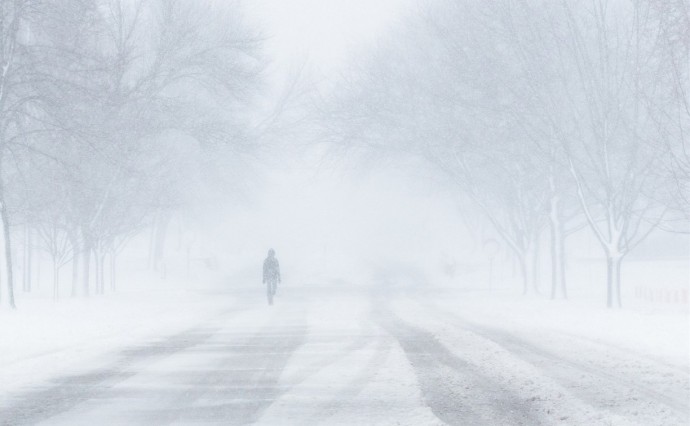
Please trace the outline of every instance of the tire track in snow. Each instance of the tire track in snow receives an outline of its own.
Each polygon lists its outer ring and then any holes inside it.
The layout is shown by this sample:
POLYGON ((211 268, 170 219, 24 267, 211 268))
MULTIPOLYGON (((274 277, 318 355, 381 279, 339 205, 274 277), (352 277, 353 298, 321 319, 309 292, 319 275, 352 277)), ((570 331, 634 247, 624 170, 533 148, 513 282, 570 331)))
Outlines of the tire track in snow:
POLYGON ((153 344, 151 352, 145 352, 141 346, 123 352, 124 356, 116 362, 113 366, 85 373, 65 376, 51 380, 48 386, 39 388, 14 396, 10 400, 10 406, 2 409, 0 415, 0 425, 6 426, 13 425, 33 424, 70 410, 83 402, 98 396, 119 383, 135 375, 135 373, 125 369, 136 362, 174 354, 200 344, 212 337, 217 330, 203 327, 198 327, 174 335, 153 344))
MULTIPOLYGON (((348 402, 354 400, 363 390, 378 370, 382 368, 390 352, 391 348, 390 344, 381 339, 376 345, 375 352, 369 360, 355 377, 342 386, 342 390, 338 392, 328 401, 318 405, 314 409, 314 415, 303 423, 304 425, 321 424, 328 418, 344 408, 348 402)), ((353 406, 347 406, 348 410, 353 406)))
MULTIPOLYGON (((366 336, 358 336, 354 341, 349 344, 342 350, 335 352, 310 364, 306 367, 299 369, 296 373, 292 374, 286 379, 286 383, 281 387, 279 392, 274 399, 277 400, 317 374, 332 365, 336 364, 342 359, 346 357, 353 352, 368 346, 370 342, 366 336)), ((302 346, 306 346, 309 343, 307 342, 302 346)), ((261 417, 257 421, 261 422, 261 417)), ((302 425, 307 423, 300 422, 302 425)))
MULTIPOLYGON (((90 400, 104 400, 113 394, 114 388, 123 382, 136 376, 143 367, 179 353, 191 350, 204 344, 219 332, 222 328, 200 325, 170 336, 157 339, 151 342, 130 347, 119 352, 120 356, 109 366, 92 370, 85 373, 71 374, 50 380, 46 386, 35 387, 23 393, 11 396, 6 407, 0 407, 0 426, 10 426, 35 424, 73 410, 78 410, 80 405, 90 400)), ((226 321, 250 309, 247 308, 233 308, 205 321, 212 322, 220 318, 226 321)))
POLYGON ((626 403, 634 405, 633 411, 644 411, 651 408, 650 417, 656 417, 659 411, 664 412, 663 408, 640 404, 640 400, 645 400, 649 402, 664 405, 674 411, 687 422, 690 409, 687 402, 672 395, 663 394, 643 384, 618 376, 610 371, 593 365, 571 360, 534 345, 501 330, 493 329, 482 326, 471 325, 465 328, 503 347, 522 359, 548 372, 554 378, 562 382, 566 382, 571 390, 576 389, 591 405, 596 406, 628 416, 630 409, 619 410, 617 406, 622 402, 620 397, 633 391, 637 396, 629 396, 626 403), (613 387, 617 388, 617 392, 602 399, 602 392, 613 387), (609 404, 601 404, 605 400, 609 400, 609 404))
POLYGON ((355 351, 359 350, 371 344, 371 337, 367 335, 358 335, 355 339, 341 350, 336 351, 321 359, 302 368, 289 378, 289 387, 291 388, 297 386, 307 380, 314 375, 334 364, 335 364, 355 351))
POLYGON ((142 424, 156 424, 212 422, 228 425, 238 425, 247 424, 257 421, 268 407, 288 389, 278 386, 279 379, 292 354, 304 343, 307 332, 307 325, 279 327, 269 325, 251 337, 238 339, 230 332, 228 343, 234 342, 231 348, 216 348, 224 351, 224 358, 220 364, 214 364, 211 368, 182 375, 183 388, 164 398, 166 406, 156 410, 147 410, 139 413, 143 420, 142 424))
MULTIPOLYGON (((525 362, 535 367, 596 409, 617 414, 644 424, 690 424, 690 396, 686 390, 676 389, 671 395, 654 389, 647 383, 631 379, 631 372, 615 372, 616 368, 626 364, 631 357, 622 357, 610 363, 608 368, 596 364, 611 354, 604 345, 603 350, 594 357, 592 352, 578 350, 577 354, 590 359, 572 359, 576 346, 571 345, 571 350, 566 353, 556 353, 507 331, 469 321, 457 314, 442 310, 433 304, 423 304, 429 313, 455 325, 459 325, 464 329, 500 347, 525 362)), ((649 367, 652 371, 662 365, 654 363, 649 367)))
POLYGON ((436 339, 432 333, 405 323, 385 306, 385 302, 381 302, 383 307, 377 314, 377 320, 398 342, 408 358, 417 376, 424 400, 435 416, 444 422, 452 425, 489 424, 536 425, 545 423, 544 419, 536 413, 524 399, 491 378, 479 373, 473 365, 458 357, 436 339))

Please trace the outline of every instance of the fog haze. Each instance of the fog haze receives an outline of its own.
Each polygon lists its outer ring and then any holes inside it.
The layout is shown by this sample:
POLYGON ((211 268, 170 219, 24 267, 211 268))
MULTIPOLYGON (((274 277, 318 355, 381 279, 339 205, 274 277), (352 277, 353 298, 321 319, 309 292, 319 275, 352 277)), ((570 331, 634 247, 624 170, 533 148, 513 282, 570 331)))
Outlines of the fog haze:
POLYGON ((690 422, 690 96, 690 2, 597 0, 589 2, 357 0, 231 1, 209 0, 0 0, 0 425, 140 424, 679 425, 690 422))

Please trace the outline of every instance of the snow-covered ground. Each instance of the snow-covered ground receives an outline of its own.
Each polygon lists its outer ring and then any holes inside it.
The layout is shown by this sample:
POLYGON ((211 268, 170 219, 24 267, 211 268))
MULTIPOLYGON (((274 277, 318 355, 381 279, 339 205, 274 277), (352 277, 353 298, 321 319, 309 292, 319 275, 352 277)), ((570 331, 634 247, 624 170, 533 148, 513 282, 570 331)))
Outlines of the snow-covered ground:
POLYGON ((147 291, 128 292, 87 299, 67 299, 56 302, 40 298, 22 298, 18 311, 0 310, 0 403, 4 402, 11 390, 77 370, 81 370, 109 361, 108 356, 116 349, 160 336, 174 333, 213 317, 232 305, 232 295, 228 294, 222 299, 209 297, 200 292, 176 291, 147 291))
POLYGON ((19 312, 1 312, 0 342, 5 342, 0 355, 0 424, 295 424, 526 424, 617 424, 660 425, 687 424, 690 412, 690 334, 687 310, 608 310, 574 302, 550 301, 535 297, 517 298, 506 290, 470 291, 450 288, 394 285, 351 286, 338 281, 330 285, 281 286, 275 307, 266 306, 262 288, 177 293, 141 292, 100 299, 53 304, 26 300, 19 312))
MULTIPOLYGON (((422 333, 429 333, 435 342, 480 378, 479 383, 491 383, 483 399, 499 399, 501 391, 514 409, 525 411, 522 424, 685 424, 689 420, 690 376, 690 332, 687 314, 683 311, 661 312, 610 311, 603 308, 582 306, 576 303, 528 298, 522 300, 483 293, 450 293, 445 297, 429 298, 412 296, 400 299, 393 304, 399 316, 422 333)), ((495 423, 495 409, 491 406, 485 408, 495 423)))

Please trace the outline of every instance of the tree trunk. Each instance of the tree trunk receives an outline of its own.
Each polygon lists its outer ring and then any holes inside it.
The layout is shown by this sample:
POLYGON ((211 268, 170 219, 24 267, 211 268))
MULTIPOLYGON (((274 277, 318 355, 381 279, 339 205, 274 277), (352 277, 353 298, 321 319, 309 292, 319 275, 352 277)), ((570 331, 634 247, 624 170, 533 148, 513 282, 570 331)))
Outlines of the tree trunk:
POLYGON ((616 292, 617 304, 619 308, 622 308, 621 287, 621 275, 622 257, 617 260, 615 277, 616 279, 614 285, 615 283, 616 292))
MULTIPOLYGON (((0 203, 0 215, 2 220, 4 241, 6 270, 6 276, 8 295, 8 303, 11 308, 15 309, 16 307, 14 299, 13 278, 12 250, 10 234, 10 227, 8 214, 6 204, 4 201, 4 190, 0 184, 0 203)), ((2 177, 0 177, 1 182, 2 177)))
POLYGON ((31 276, 30 277, 31 281, 35 284, 37 289, 40 289, 41 279, 40 257, 37 252, 37 256, 31 255, 31 263, 36 270, 36 271, 31 272, 31 276))
POLYGON ((79 253, 75 251, 72 258, 72 287, 71 296, 75 298, 78 294, 78 289, 79 267, 79 253))
POLYGON ((91 252, 92 252, 90 243, 85 236, 83 240, 82 253, 83 258, 82 271, 83 274, 82 279, 82 283, 83 295, 88 298, 90 291, 90 268, 91 252))
POLYGON ((57 256, 53 256, 53 298, 56 302, 59 298, 59 268, 58 261, 56 257, 57 256))
POLYGON ((167 233, 168 228, 170 220, 170 215, 167 213, 161 215, 157 221, 156 226, 155 232, 154 251, 153 253, 154 257, 154 270, 158 271, 160 264, 164 256, 165 252, 165 245, 167 233))
POLYGON ((191 254, 192 244, 188 242, 186 249, 186 272, 187 278, 191 278, 191 254))
POLYGON ((550 224, 550 238, 551 260, 551 290, 550 297, 552 300, 556 298, 557 289, 560 283, 559 270, 560 259, 558 251, 557 232, 555 229, 555 225, 552 221, 550 224))
POLYGON ((116 291, 116 253, 115 249, 111 249, 110 252, 110 279, 111 291, 116 291))
POLYGON ((29 292, 33 289, 31 288, 32 256, 32 251, 31 230, 28 225, 24 227, 24 245, 23 268, 23 289, 25 292, 29 292))
POLYGON ((620 289, 620 269, 622 257, 615 255, 607 254, 607 308, 614 308, 614 300, 621 308, 620 289))
POLYGON ((522 294, 528 294, 531 287, 538 295, 539 291, 537 284, 536 273, 536 267, 539 261, 535 259, 538 255, 536 244, 530 244, 529 248, 525 249, 520 252, 514 249, 513 251, 517 256, 520 269, 520 273, 522 276, 522 294))
POLYGON ((565 267, 564 263, 565 255, 564 251, 565 243, 565 238, 561 216, 560 205, 560 197, 556 195, 551 198, 551 208, 549 217, 550 233, 551 265, 551 299, 555 299, 560 288, 563 299, 567 298, 565 282, 565 267))
POLYGON ((105 294, 105 262, 106 254, 103 250, 99 257, 98 261, 99 265, 99 274, 100 288, 101 294, 105 294))
POLYGON ((77 297, 78 295, 79 267, 79 253, 74 253, 72 260, 72 286, 71 297, 77 297))
POLYGON ((153 223, 149 243, 149 268, 158 271, 161 261, 164 255, 167 232, 171 218, 169 213, 158 213, 155 217, 153 223))
POLYGON ((562 297, 567 300, 568 297, 566 275, 566 259, 565 248, 566 236, 563 230, 563 224, 561 221, 560 226, 561 228, 559 234, 560 236, 558 241, 560 262, 559 263, 560 281, 561 285, 562 297))
POLYGON ((79 264, 79 249, 78 232, 70 232, 70 243, 72 247, 72 282, 71 297, 77 297, 78 293, 79 264))
POLYGON ((102 266, 100 263, 100 257, 97 249, 93 248, 92 252, 94 263, 94 268, 95 290, 95 294, 98 295, 102 294, 101 272, 102 266))
POLYGON ((523 283, 523 295, 526 295, 528 292, 529 284, 528 269, 524 255, 520 257, 519 261, 520 267, 523 283))
POLYGON ((154 270, 155 268, 154 256, 155 250, 155 241, 157 217, 155 217, 151 226, 151 231, 149 239, 148 262, 148 270, 154 270))
POLYGON ((540 284, 539 278, 540 276, 540 245, 539 238, 536 238, 534 242, 534 248, 532 252, 532 257, 531 261, 532 265, 532 271, 531 284, 535 293, 536 294, 540 294, 539 284, 540 284))
POLYGON ((5 254, 6 272, 7 292, 8 304, 12 309, 16 309, 14 297, 14 286, 12 264, 12 250, 10 234, 10 222, 5 201, 4 180, 2 172, 2 157, 0 153, 0 218, 2 222, 3 230, 5 254))
POLYGON ((518 253, 518 257, 521 274, 523 282, 523 295, 526 295, 529 291, 530 286, 536 290, 534 268, 535 263, 534 256, 535 255, 534 250, 526 250, 521 253, 518 253))

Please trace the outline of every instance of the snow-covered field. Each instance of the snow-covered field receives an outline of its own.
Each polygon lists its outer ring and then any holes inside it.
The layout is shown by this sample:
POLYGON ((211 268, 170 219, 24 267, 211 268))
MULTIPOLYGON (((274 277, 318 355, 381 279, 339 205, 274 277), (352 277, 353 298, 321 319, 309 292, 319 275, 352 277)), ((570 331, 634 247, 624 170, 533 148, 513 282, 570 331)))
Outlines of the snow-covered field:
POLYGON ((4 342, 0 357, 0 424, 247 424, 488 424, 682 425, 690 421, 690 334, 687 310, 611 310, 572 302, 550 301, 535 297, 518 298, 504 290, 490 292, 408 286, 349 286, 343 284, 281 287, 275 307, 266 306, 261 287, 219 291, 137 292, 107 298, 54 304, 27 299, 19 312, 1 312, 0 341, 4 342))

